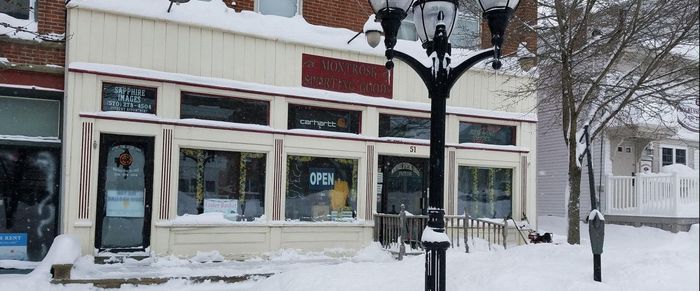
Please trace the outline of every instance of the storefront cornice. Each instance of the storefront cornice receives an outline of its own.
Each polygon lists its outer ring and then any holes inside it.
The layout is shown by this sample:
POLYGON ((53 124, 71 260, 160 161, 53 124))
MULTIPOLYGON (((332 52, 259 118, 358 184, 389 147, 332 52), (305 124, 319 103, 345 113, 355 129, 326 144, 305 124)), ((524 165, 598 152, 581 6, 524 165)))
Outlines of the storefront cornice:
MULTIPOLYGON (((242 93, 277 96, 292 99, 348 105, 375 107, 379 109, 389 109, 423 113, 430 113, 430 104, 402 101, 398 101, 349 93, 340 93, 308 88, 296 87, 292 88, 269 85, 248 83, 239 81, 203 77, 174 73, 162 72, 138 68, 100 64, 75 62, 70 64, 68 71, 72 73, 81 73, 143 81, 158 82, 195 87, 228 91, 242 93), (329 97, 325 98, 310 96, 315 93, 329 97)), ((492 120, 537 123, 537 118, 535 114, 528 113, 506 112, 448 106, 447 113, 458 117, 477 118, 492 120)))

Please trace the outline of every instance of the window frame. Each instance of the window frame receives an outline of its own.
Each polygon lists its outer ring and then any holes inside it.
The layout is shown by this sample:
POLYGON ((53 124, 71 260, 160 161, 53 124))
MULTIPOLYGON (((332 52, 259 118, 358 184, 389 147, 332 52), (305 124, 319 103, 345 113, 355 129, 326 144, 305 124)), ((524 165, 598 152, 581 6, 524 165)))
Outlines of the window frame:
MULTIPOLYGON (((460 209, 459 204, 460 193, 459 189, 460 182, 460 178, 459 174, 462 167, 468 168, 485 169, 493 169, 510 170, 511 179, 510 184, 511 187, 510 192, 510 212, 512 216, 516 206, 516 201, 521 204, 521 195, 522 195, 520 187, 520 170, 518 166, 507 163, 470 163, 467 162, 463 163, 457 163, 455 173, 454 172, 456 182, 454 186, 454 206, 456 213, 463 213, 464 208, 460 209)), ((466 199, 464 203, 466 204, 466 199)))
POLYGON ((284 190, 281 197, 284 201, 281 211, 280 221, 292 221, 311 224, 326 223, 352 223, 362 219, 360 205, 360 201, 361 197, 360 188, 363 177, 362 178, 361 170, 364 162, 363 157, 350 155, 325 150, 315 151, 302 150, 300 151, 289 151, 284 156, 284 163, 283 180, 284 190), (355 195, 354 200, 355 206, 350 205, 355 213, 355 217, 351 220, 338 219, 334 220, 312 220, 308 221, 297 218, 291 219, 287 212, 289 188, 289 180, 290 170, 287 165, 292 157, 303 157, 316 159, 339 160, 349 160, 354 161, 357 173, 356 179, 353 182, 351 173, 351 183, 348 188, 350 197, 354 189, 355 195))
MULTIPOLYGON (((272 1, 270 0, 254 0, 254 11, 257 13, 264 15, 273 15, 283 17, 288 17, 274 14, 263 14, 260 10, 261 4, 260 6, 260 1, 272 1)), ((297 16, 303 16, 303 0, 294 0, 297 2, 296 5, 297 8, 295 14, 289 18, 297 16)))
POLYGON ((419 39, 418 33, 417 30, 418 29, 415 24, 414 16, 412 8, 411 10, 410 8, 408 12, 407 10, 407 16, 401 21, 401 25, 397 34, 397 39, 399 39, 409 41, 418 41, 419 39), (410 24, 413 29, 415 39, 409 39, 401 37, 400 32, 401 32, 401 28, 409 24, 410 24))
MULTIPOLYGON (((458 22, 462 19, 469 19, 466 21, 472 20, 476 21, 477 25, 477 29, 476 34, 474 39, 478 41, 472 46, 459 46, 455 43, 451 43, 453 48, 467 49, 476 50, 480 49, 482 44, 481 39, 482 30, 481 23, 481 18, 474 15, 468 12, 460 11, 455 20, 455 24, 451 34, 451 39, 453 39, 452 37, 458 30, 458 22)), ((467 37, 470 35, 466 35, 467 37)))
POLYGON ((669 165, 677 164, 688 165, 688 155, 689 151, 688 147, 662 144, 660 147, 659 153, 660 161, 660 165, 661 167, 669 165), (670 164, 664 164, 663 157, 663 150, 665 149, 671 149, 672 151, 672 157, 671 155, 672 163, 670 164), (676 151, 681 150, 685 151, 685 163, 677 163, 678 152, 676 151))
POLYGON ((59 109, 59 119, 57 123, 58 129, 58 142, 46 141, 28 141, 22 138, 18 139, 6 139, 0 140, 0 144, 17 145, 40 145, 50 147, 62 147, 63 139, 62 139, 64 130, 63 126, 64 116, 64 91, 48 91, 33 89, 29 89, 9 87, 4 87, 0 86, 0 96, 14 98, 22 98, 43 100, 50 101, 57 101, 59 109))
MULTIPOLYGON (((273 112, 272 103, 273 103, 270 98, 254 98, 234 96, 217 94, 207 93, 192 91, 180 90, 180 102, 178 110, 178 119, 182 119, 182 110, 184 95, 188 94, 199 95, 210 98, 232 99, 246 101, 256 101, 263 102, 267 103, 268 108, 267 109, 266 124, 261 126, 271 126, 272 120, 272 110, 273 112)), ((213 121, 233 123, 237 122, 223 121, 217 120, 196 118, 192 118, 192 119, 213 121)), ((248 124, 259 125, 254 123, 236 123, 239 124, 248 124)))
POLYGON ((10 15, 3 12, 0 12, 1 13, 18 20, 23 21, 33 22, 37 22, 37 13, 38 9, 36 9, 36 1, 38 0, 28 0, 29 4, 28 19, 15 18, 15 17, 10 15))
MULTIPOLYGON (((181 215, 178 214, 180 205, 179 204, 180 192, 190 192, 188 191, 196 186, 190 182, 187 183, 187 191, 182 191, 181 187, 185 186, 181 181, 190 181, 192 180, 182 179, 180 175, 180 170, 182 166, 181 153, 183 149, 201 150, 206 151, 233 153, 240 155, 244 153, 253 154, 261 154, 265 156, 262 165, 265 171, 262 175, 264 180, 261 186, 263 190, 261 196, 263 203, 262 208, 262 216, 254 217, 253 220, 230 220, 240 222, 254 222, 264 216, 269 221, 268 208, 269 199, 268 194, 271 190, 271 184, 274 179, 271 175, 270 166, 273 159, 271 159, 271 152, 262 148, 245 146, 241 147, 223 147, 213 146, 208 143, 204 146, 198 142, 182 143, 174 147, 173 153, 177 155, 176 159, 177 163, 173 163, 174 174, 176 175, 174 189, 177 191, 174 197, 174 206, 170 209, 174 210, 175 217, 170 219, 175 219, 186 214, 191 215, 198 215, 207 212, 197 213, 184 213, 181 215)), ((205 180, 204 191, 204 199, 206 199, 208 191, 206 189, 206 182, 205 180)))
MULTIPOLYGON (((457 125, 457 140, 458 144, 464 144, 460 140, 461 136, 461 132, 460 128, 462 123, 468 123, 486 125, 490 125, 504 127, 509 127, 513 128, 513 133, 511 139, 512 144, 506 145, 501 145, 489 143, 475 143, 477 144, 483 144, 501 146, 518 146, 518 132, 521 124, 515 123, 505 123, 493 122, 478 120, 471 120, 459 119, 457 125)), ((473 143, 475 142, 464 142, 467 143, 473 143)))
POLYGON ((377 136, 380 138, 403 138, 421 140, 430 140, 430 133, 426 139, 402 137, 392 136, 382 136, 381 125, 381 119, 382 115, 391 116, 395 116, 407 118, 423 119, 427 120, 429 125, 428 130, 429 131, 431 130, 430 125, 430 121, 431 121, 429 116, 421 116, 411 115, 399 112, 387 112, 379 111, 377 119, 377 136))
POLYGON ((299 103, 287 102, 286 111, 287 114, 285 124, 287 130, 293 130, 297 129, 302 130, 311 130, 319 132, 323 132, 340 133, 362 135, 363 131, 362 129, 363 125, 363 113, 364 109, 360 109, 352 107, 348 108, 339 108, 331 106, 319 105, 309 105, 305 103, 299 103), (296 106, 305 107, 322 110, 338 111, 357 112, 358 114, 358 128, 357 133, 353 132, 331 131, 327 130, 315 129, 293 128, 289 128, 289 122, 291 117, 289 113, 292 106, 296 106))

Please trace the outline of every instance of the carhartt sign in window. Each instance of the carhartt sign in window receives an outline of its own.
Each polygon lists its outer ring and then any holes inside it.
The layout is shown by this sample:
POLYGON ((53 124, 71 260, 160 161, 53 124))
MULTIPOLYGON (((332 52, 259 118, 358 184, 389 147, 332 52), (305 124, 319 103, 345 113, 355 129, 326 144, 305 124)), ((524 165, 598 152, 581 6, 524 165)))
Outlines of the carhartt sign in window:
POLYGON ((360 125, 360 111, 355 111, 339 110, 331 109, 289 104, 288 129, 308 129, 340 132, 353 133, 359 133, 360 125))

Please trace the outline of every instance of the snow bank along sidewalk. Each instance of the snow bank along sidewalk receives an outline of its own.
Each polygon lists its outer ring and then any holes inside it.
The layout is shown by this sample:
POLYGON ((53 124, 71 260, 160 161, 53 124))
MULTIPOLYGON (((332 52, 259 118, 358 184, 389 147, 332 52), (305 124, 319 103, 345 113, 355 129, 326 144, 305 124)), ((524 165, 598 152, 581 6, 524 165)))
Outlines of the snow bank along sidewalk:
MULTIPOLYGON (((555 232, 554 241, 560 244, 541 244, 520 246, 506 249, 499 248, 489 251, 486 243, 470 246, 471 253, 466 254, 462 248, 449 248, 447 258, 447 291, 474 290, 614 291, 637 291, 654 290, 695 291, 700 289, 699 276, 699 228, 695 224, 690 232, 672 233, 653 228, 612 225, 606 225, 605 247, 602 256, 602 283, 594 282, 592 276, 592 256, 588 240, 587 225, 582 225, 582 245, 565 244, 566 222, 565 218, 540 217, 539 231, 555 232)), ((233 275, 259 272, 275 274, 268 278, 257 278, 233 284, 210 282, 193 283, 187 280, 171 280, 163 285, 145 286, 124 285, 118 290, 257 291, 423 291, 424 256, 407 257, 402 261, 396 261, 376 244, 372 245, 356 253, 346 250, 329 250, 317 253, 304 253, 286 250, 243 261, 208 262, 217 258, 217 253, 203 253, 190 259, 164 257, 139 262, 127 260, 123 263, 108 265, 95 265, 89 256, 77 259, 73 271, 73 277, 87 278, 159 276, 176 277, 180 276, 233 275)), ((29 275, 0 275, 0 285, 3 291, 62 290, 101 290, 90 285, 50 285, 48 276, 29 275)))

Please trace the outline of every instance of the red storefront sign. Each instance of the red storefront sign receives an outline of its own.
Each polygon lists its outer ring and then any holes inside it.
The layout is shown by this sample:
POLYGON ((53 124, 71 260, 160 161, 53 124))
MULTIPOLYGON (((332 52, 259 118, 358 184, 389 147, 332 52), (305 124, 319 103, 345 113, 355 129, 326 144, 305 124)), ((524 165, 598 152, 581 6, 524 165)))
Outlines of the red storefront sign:
POLYGON ((389 74, 384 66, 312 55, 302 54, 302 86, 306 87, 346 93, 356 93, 368 96, 382 97, 392 99, 392 84, 393 74, 389 74))

